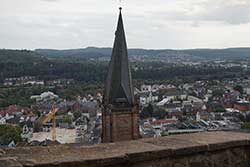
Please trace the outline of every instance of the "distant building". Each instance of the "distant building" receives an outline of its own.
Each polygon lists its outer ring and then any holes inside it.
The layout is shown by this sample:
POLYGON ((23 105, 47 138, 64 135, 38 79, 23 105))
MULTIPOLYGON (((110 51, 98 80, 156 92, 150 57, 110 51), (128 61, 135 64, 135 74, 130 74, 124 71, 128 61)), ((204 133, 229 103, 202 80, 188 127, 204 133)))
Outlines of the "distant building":
POLYGON ((3 85, 6 86, 13 86, 14 85, 13 81, 8 78, 6 80, 5 78, 3 85))
POLYGON ((44 85, 44 81, 38 80, 37 81, 36 77, 32 76, 21 76, 23 77, 19 77, 7 78, 5 79, 3 85, 6 86, 14 86, 29 85, 44 85))
POLYGON ((178 122, 178 119, 174 118, 170 119, 163 119, 151 121, 150 124, 154 127, 159 126, 163 126, 176 123, 178 122))
POLYGON ((75 80, 73 79, 59 79, 55 80, 51 80, 46 82, 46 85, 55 86, 65 85, 69 85, 75 83, 75 80))
POLYGON ((6 117, 7 120, 11 115, 15 115, 19 113, 24 113, 26 114, 31 112, 31 109, 26 107, 22 107, 17 105, 11 105, 7 107, 0 110, 0 116, 5 117, 6 117))
POLYGON ((250 102, 248 101, 239 101, 234 104, 234 109, 238 110, 243 112, 250 111, 250 102))
POLYGON ((141 92, 143 93, 139 93, 140 99, 140 103, 141 105, 145 105, 155 102, 157 102, 159 98, 158 97, 158 93, 154 92, 141 92))
POLYGON ((248 87, 246 88, 244 88, 244 92, 248 95, 250 95, 250 88, 248 87))
POLYGON ((49 92, 45 92, 40 95, 35 95, 30 97, 31 99, 35 99, 37 101, 44 101, 53 100, 58 98, 58 95, 57 95, 52 92, 48 91, 49 92))
POLYGON ((152 90, 152 86, 150 85, 141 85, 141 92, 151 92, 152 90))
POLYGON ((187 93, 183 92, 185 91, 176 90, 172 90, 174 91, 169 91, 164 94, 163 97, 168 99, 171 100, 175 100, 179 99, 184 100, 188 98, 187 93))

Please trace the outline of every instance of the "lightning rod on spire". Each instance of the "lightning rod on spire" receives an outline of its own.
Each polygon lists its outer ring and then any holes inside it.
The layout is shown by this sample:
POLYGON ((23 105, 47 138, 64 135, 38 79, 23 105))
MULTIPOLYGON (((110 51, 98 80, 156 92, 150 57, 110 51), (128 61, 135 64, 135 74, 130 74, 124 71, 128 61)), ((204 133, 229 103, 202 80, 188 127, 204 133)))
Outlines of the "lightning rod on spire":
POLYGON ((122 10, 122 0, 119 0, 119 7, 120 5, 119 10, 122 10))

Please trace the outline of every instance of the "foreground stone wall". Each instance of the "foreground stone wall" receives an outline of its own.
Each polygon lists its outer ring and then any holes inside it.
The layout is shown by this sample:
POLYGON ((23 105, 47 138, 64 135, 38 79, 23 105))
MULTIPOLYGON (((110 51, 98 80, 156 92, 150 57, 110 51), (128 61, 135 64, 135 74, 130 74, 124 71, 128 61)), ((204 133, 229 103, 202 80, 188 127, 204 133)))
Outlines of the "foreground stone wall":
POLYGON ((142 167, 249 167, 250 165, 250 160, 249 156, 250 156, 249 152, 249 148, 246 148, 243 147, 239 148, 235 148, 217 151, 213 152, 209 152, 203 153, 184 156, 179 156, 171 157, 164 159, 159 159, 155 161, 144 162, 133 165, 131 166, 142 167))
POLYGON ((206 133, 201 133, 180 135, 149 139, 143 139, 139 140, 114 143, 107 143, 94 146, 66 145, 62 145, 46 147, 28 147, 8 149, 4 149, 0 150, 0 167, 65 167, 94 167, 98 166, 103 167, 109 166, 118 167, 122 166, 141 167, 250 167, 250 134, 245 133, 227 132, 208 132, 206 133))

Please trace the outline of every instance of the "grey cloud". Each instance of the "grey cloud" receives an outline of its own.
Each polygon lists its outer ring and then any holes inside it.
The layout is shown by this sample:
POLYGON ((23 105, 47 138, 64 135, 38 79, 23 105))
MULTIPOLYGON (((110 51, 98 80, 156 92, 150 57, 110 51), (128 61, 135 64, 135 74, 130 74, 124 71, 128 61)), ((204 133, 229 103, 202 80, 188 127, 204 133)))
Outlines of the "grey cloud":
POLYGON ((49 48, 73 48, 77 46, 82 47, 91 45, 104 46, 111 46, 113 39, 113 27, 116 23, 115 21, 113 22, 107 20, 103 21, 106 16, 107 19, 115 16, 98 15, 94 15, 86 17, 76 17, 66 16, 59 15, 61 16, 39 16, 39 20, 37 16, 17 17, 0 17, 0 26, 2 27, 0 33, 1 38, 0 41, 0 46, 4 46, 8 48, 15 46, 19 48, 36 48, 40 47, 49 48))
POLYGON ((250 12, 249 14, 250 8, 250 2, 247 0, 226 0, 210 1, 212 0, 201 3, 200 2, 200 7, 201 7, 205 10, 203 13, 191 16, 191 18, 204 21, 218 21, 230 24, 242 24, 249 23, 250 21, 250 12))
POLYGON ((206 1, 198 3, 194 3, 195 6, 196 4, 199 8, 204 9, 199 12, 192 13, 193 8, 189 6, 188 5, 188 10, 178 11, 173 11, 147 12, 149 13, 149 17, 158 19, 159 20, 165 21, 169 20, 195 22, 194 26, 195 25, 197 26, 199 21, 214 21, 221 22, 229 24, 243 24, 250 23, 250 3, 249 1, 245 3, 239 4, 231 4, 226 2, 228 1, 224 0, 221 0, 219 4, 214 1, 210 0, 211 1, 206 1))
POLYGON ((52 2, 57 2, 61 0, 42 0, 40 1, 52 2))
POLYGON ((215 20, 225 22, 231 24, 240 24, 249 23, 250 21, 250 5, 244 5, 246 6, 241 5, 243 6, 237 6, 223 7, 223 6, 214 10, 210 10, 212 11, 206 13, 205 15, 201 16, 201 20, 202 18, 205 20, 215 20))
MULTIPOLYGON (((125 6, 123 12, 128 44, 129 47, 160 48, 216 47, 227 47, 235 45, 239 45, 250 44, 250 39, 244 35, 250 32, 250 21, 249 17, 250 1, 246 0, 246 3, 236 4, 228 3, 237 0, 178 0, 178 2, 184 2, 184 6, 177 3, 177 0, 159 0, 155 1, 149 0, 128 0, 123 3, 131 5, 125 6), (167 1, 174 3, 173 7, 165 8, 167 1), (230 42, 231 34, 236 34, 230 42), (148 5, 140 5, 144 3, 148 5), (233 26, 236 24, 240 26, 233 26)), ((102 1, 97 4, 97 0, 60 0, 60 3, 50 4, 41 1, 57 2, 58 0, 22 0, 26 2, 15 6, 13 5, 15 0, 1 0, 0 6, 6 10, 0 10, 0 47, 13 48, 71 48, 91 46, 99 46, 112 47, 117 22, 118 10, 115 5, 111 7, 113 0, 102 1), (2 1, 9 5, 5 7, 1 6, 2 1), (16 6, 16 11, 12 8, 16 6)))

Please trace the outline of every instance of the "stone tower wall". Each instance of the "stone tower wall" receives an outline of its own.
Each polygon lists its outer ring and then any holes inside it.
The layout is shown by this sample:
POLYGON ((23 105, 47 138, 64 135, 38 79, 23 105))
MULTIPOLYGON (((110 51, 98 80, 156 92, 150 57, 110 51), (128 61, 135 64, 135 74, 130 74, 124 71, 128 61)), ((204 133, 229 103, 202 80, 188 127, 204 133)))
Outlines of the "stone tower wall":
POLYGON ((124 109, 121 108, 117 109, 113 108, 108 110, 112 112, 103 111, 103 115, 102 113, 103 118, 102 122, 103 124, 102 129, 103 127, 102 142, 114 142, 121 141, 138 139, 139 137, 139 116, 138 109, 139 108, 135 107, 131 109, 124 108, 124 109))

